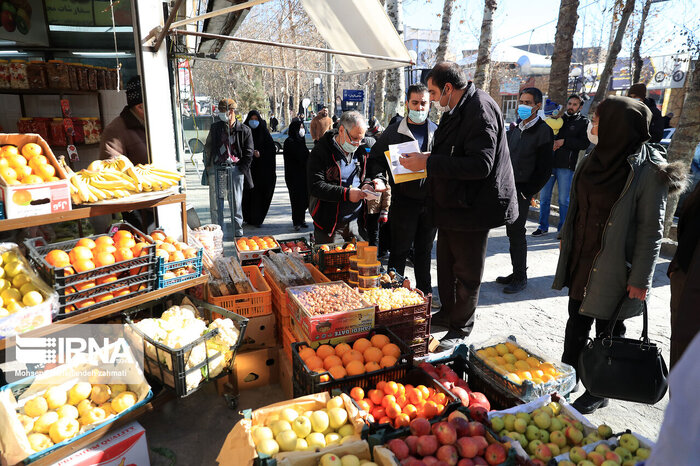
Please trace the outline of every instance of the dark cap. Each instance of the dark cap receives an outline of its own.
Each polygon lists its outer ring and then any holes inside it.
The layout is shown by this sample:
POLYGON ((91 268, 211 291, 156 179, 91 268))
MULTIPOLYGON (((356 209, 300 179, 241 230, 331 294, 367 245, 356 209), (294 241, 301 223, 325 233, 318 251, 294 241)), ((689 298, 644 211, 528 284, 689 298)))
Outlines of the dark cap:
POLYGON ((230 110, 236 110, 237 108, 237 103, 232 99, 222 99, 221 101, 220 99, 218 106, 219 112, 224 112, 230 110))
POLYGON ((631 86, 628 91, 627 95, 630 96, 632 95, 643 98, 646 98, 647 94, 647 88, 645 84, 643 83, 636 83, 631 86))
POLYGON ((142 93, 141 82, 139 76, 136 76, 129 80, 126 86, 126 90, 127 104, 130 108, 143 102, 142 93))

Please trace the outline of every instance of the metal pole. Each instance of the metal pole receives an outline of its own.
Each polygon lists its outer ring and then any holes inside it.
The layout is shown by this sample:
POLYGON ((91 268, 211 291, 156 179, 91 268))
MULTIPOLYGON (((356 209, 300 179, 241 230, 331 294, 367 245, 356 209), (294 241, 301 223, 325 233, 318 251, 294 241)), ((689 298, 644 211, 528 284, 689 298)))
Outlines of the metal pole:
MULTIPOLYGON (((175 22, 170 25, 171 30, 181 26, 202 20, 237 11, 250 8, 257 5, 267 2, 271 0, 251 0, 246 2, 217 10, 197 16, 175 22)), ((165 30, 168 30, 167 24, 165 28, 165 30)))
POLYGON ((157 52, 168 31, 176 16, 184 0, 177 0, 173 8, 170 12, 163 28, 158 34, 155 41, 154 46, 154 52, 157 52))
POLYGON ((245 38, 241 38, 223 35, 175 29, 171 33, 186 35, 191 35, 211 39, 228 40, 254 44, 309 51, 322 53, 326 53, 378 60, 409 64, 414 64, 411 58, 407 59, 368 54, 315 47, 273 42, 261 40, 245 38))
POLYGON ((248 66, 288 71, 296 71, 308 73, 330 75, 334 75, 334 73, 314 70, 297 69, 279 66, 258 64, 254 63, 246 62, 222 60, 205 57, 197 57, 196 55, 176 54, 174 58, 190 59, 225 64, 230 64, 244 66, 248 66))

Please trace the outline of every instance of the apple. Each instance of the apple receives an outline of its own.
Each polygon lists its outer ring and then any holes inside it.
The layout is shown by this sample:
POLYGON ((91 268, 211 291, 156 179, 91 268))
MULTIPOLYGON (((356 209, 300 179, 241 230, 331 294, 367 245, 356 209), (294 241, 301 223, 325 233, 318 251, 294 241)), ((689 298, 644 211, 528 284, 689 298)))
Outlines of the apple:
POLYGON ((446 463, 450 466, 455 466, 458 462, 459 459, 456 448, 452 445, 443 445, 439 447, 436 453, 436 458, 446 463))
POLYGON ((468 419, 466 415, 460 411, 456 410, 449 414, 448 419, 447 417, 448 421, 449 422, 456 418, 461 418, 468 421, 468 419))
POLYGON ((352 424, 345 424, 338 429, 338 433, 343 437, 347 437, 352 435, 355 433, 354 428, 352 424))
POLYGON ((466 458, 461 458, 457 464, 457 466, 474 466, 475 463, 470 459, 466 458))
MULTIPOLYGON (((422 459, 422 463, 426 466, 437 466, 439 462, 439 461, 436 457, 432 456, 427 456, 423 458, 422 459)), ((419 460, 413 460, 415 461, 410 463, 410 466, 415 466, 417 461, 421 461, 419 460)))
POLYGON ((606 460, 601 463, 601 466, 619 466, 621 463, 610 460, 606 460))
POLYGON ((549 443, 550 439, 550 436, 548 431, 543 429, 540 429, 538 435, 540 440, 544 443, 549 443))
POLYGON ((587 454, 587 460, 593 462, 596 466, 600 466, 603 462, 605 460, 604 456, 599 453, 595 451, 593 451, 587 454))
POLYGON ((272 456, 276 455, 279 451, 279 445, 275 440, 266 438, 262 440, 257 446, 257 451, 263 454, 267 455, 272 456))
POLYGON ((613 432, 611 427, 605 424, 602 424, 598 426, 597 431, 600 436, 604 439, 606 439, 612 436, 613 432))
POLYGON ((325 434, 325 438, 326 444, 327 446, 340 444, 342 439, 342 437, 336 432, 330 432, 325 434))
POLYGON ((576 464, 568 460, 559 461, 557 466, 576 466, 576 464))
POLYGON ((407 436, 404 440, 409 450, 409 454, 411 455, 415 455, 417 451, 417 449, 418 437, 414 435, 407 436))
POLYGON ((281 432, 288 430, 292 430, 292 426, 291 425, 288 421, 284 420, 279 420, 275 421, 270 425, 272 432, 275 437, 281 432))
POLYGON ((306 440, 302 438, 297 438, 296 446, 295 447, 295 451, 304 451, 309 449, 308 444, 306 440))
POLYGON ((536 447, 534 453, 535 457, 543 461, 544 462, 548 462, 553 456, 550 448, 546 444, 542 443, 536 447))
POLYGON ((572 426, 568 426, 565 431, 565 434, 567 438, 573 445, 577 445, 581 443, 583 439, 583 433, 579 430, 572 426))
POLYGON ((556 417, 552 417, 550 421, 550 425, 549 429, 550 433, 556 431, 560 431, 564 429, 564 425, 560 419, 556 417))
POLYGON ((484 436, 486 435, 486 431, 485 426, 480 422, 473 421, 469 422, 469 436, 473 437, 480 436, 484 436))
POLYGON ((555 457, 562 453, 561 452, 559 446, 551 442, 546 444, 549 448, 551 451, 552 456, 555 457))
POLYGON ((335 407, 329 409, 328 412, 329 423, 330 427, 334 429, 338 429, 346 423, 348 418, 347 411, 342 408, 335 407))
POLYGON ((474 439, 470 437, 462 437, 457 440, 456 446, 460 457, 465 458, 473 458, 477 456, 478 450, 478 446, 474 439))
POLYGON ((479 456, 483 455, 486 450, 488 446, 488 442, 484 436, 474 436, 476 437, 472 437, 472 438, 476 444, 478 449, 477 451, 477 455, 479 456))
POLYGON ((504 436, 518 442, 522 444, 520 445, 526 446, 526 444, 524 444, 521 442, 520 435, 522 435, 517 433, 517 432, 509 432, 504 436))
POLYGON ((412 434, 419 437, 427 435, 431 432, 431 427, 430 422, 426 419, 421 417, 417 417, 411 421, 409 425, 409 428, 412 434))
POLYGON ((295 451, 297 443, 297 434, 291 429, 280 432, 275 439, 279 446, 281 451, 295 451))
POLYGON ((410 451, 409 453, 409 448, 403 440, 399 439, 391 439, 387 444, 387 448, 395 455, 398 460, 402 460, 409 457, 410 451))
POLYGON ((530 441, 535 440, 540 438, 539 435, 539 429, 537 426, 533 425, 528 425, 526 429, 525 435, 529 442, 530 441))
POLYGON ((583 460, 576 465, 579 466, 596 466, 595 463, 592 462, 588 460, 583 460))
POLYGON ((534 455, 536 450, 538 446, 542 444, 542 440, 535 440, 530 442, 527 446, 527 451, 532 455, 534 455))
POLYGON ((618 454, 612 451, 605 451, 604 456, 605 460, 613 461, 617 463, 617 464, 621 464, 622 460, 618 454))
POLYGON ((295 410, 291 408, 284 408, 280 413, 280 419, 284 420, 290 423, 291 424, 299 415, 296 410, 295 410))
POLYGON ((633 454, 636 452, 640 445, 638 439, 633 435, 629 433, 624 433, 626 434, 621 435, 619 439, 619 445, 629 450, 633 454))
POLYGON ((644 459, 648 459, 650 455, 651 451, 650 449, 641 447, 639 448, 638 448, 635 454, 638 457, 644 459))
POLYGON ((319 463, 319 466, 342 466, 341 458, 336 455, 331 453, 327 453, 322 456, 319 463))
POLYGON ((438 441, 442 445, 451 445, 455 443, 457 439, 457 432, 454 426, 448 422, 438 422, 435 431, 435 435, 438 441))
POLYGON ((494 417, 490 419, 491 425, 491 426, 494 431, 499 432, 504 429, 505 425, 502 417, 494 417))
POLYGON ((330 421, 328 415, 325 411, 317 410, 319 411, 314 411, 310 418, 311 423, 313 431, 318 433, 323 432, 328 429, 330 421))
POLYGON ((438 443, 437 439, 435 435, 424 435, 418 437, 417 450, 418 455, 423 456, 427 456, 432 455, 436 452, 438 447, 438 443))
POLYGON ((263 440, 268 439, 273 439, 274 435, 272 431, 269 427, 260 426, 253 429, 251 435, 256 446, 263 440))
POLYGON ((495 443, 490 445, 486 448, 485 455, 486 462, 490 465, 498 465, 502 463, 506 460, 506 450, 500 443, 495 443))
POLYGON ((576 463, 577 464, 582 461, 586 459, 587 455, 586 451, 583 448, 579 447, 573 447, 569 452, 569 456, 572 462, 576 463))
POLYGON ((303 438, 307 437, 312 431, 312 426, 311 422, 308 417, 304 416, 298 416, 292 423, 292 429, 298 437, 303 438))
POLYGON ((551 423, 551 419, 549 415, 543 412, 541 412, 534 417, 534 423, 541 429, 547 429, 550 427, 551 423))
POLYGON ((515 415, 517 419, 523 419, 528 425, 531 421, 531 416, 529 413, 525 412, 519 412, 515 415))
POLYGON ((486 411, 490 411, 490 403, 484 394, 480 392, 469 392, 469 406, 482 406, 486 411))
POLYGON ((546 466, 544 462, 540 460, 535 458, 536 459, 531 459, 531 464, 534 466, 546 466))
POLYGON ((454 417, 454 418, 448 422, 455 428, 458 437, 469 436, 469 426, 470 422, 465 418, 458 417, 454 417))
POLYGON ((620 446, 616 447, 618 448, 615 448, 614 452, 617 453, 620 458, 624 461, 631 459, 633 455, 631 453, 628 449, 620 446))
POLYGON ((524 419, 520 418, 519 418, 515 420, 514 425, 515 431, 519 433, 524 434, 526 431, 528 424, 524 419))
POLYGON ((463 406, 467 407, 470 406, 470 402, 469 393, 464 389, 456 386, 452 388, 452 393, 459 398, 463 405, 463 406))
POLYGON ((319 432, 313 432, 307 436, 305 440, 307 441, 308 446, 310 449, 321 448, 325 448, 326 444, 325 436, 319 432))
POLYGON ((469 406, 469 414, 471 418, 475 421, 484 423, 488 421, 488 411, 485 407, 481 406, 469 406))
POLYGON ((514 423, 516 419, 515 415, 511 414, 505 414, 507 415, 503 417, 504 424, 504 428, 510 432, 514 431, 514 423))
POLYGON ((604 443, 601 443, 594 448, 594 450, 604 456, 607 452, 611 451, 610 446, 604 443))

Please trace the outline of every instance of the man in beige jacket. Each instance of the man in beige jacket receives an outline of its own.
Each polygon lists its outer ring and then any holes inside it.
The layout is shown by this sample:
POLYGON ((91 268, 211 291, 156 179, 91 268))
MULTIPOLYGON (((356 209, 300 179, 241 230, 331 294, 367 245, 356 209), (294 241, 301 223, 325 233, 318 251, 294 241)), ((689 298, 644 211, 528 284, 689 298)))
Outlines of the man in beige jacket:
POLYGON ((316 116, 312 120, 310 124, 310 128, 311 136, 314 142, 318 141, 328 130, 332 128, 333 124, 332 119, 328 115, 328 107, 323 107, 316 116))

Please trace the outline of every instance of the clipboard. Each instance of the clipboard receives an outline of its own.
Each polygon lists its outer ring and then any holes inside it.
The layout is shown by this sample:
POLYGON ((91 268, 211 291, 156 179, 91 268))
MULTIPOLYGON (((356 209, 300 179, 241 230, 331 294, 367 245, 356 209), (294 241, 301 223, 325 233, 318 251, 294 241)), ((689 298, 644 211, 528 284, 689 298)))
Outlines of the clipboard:
POLYGON ((421 172, 417 172, 412 174, 394 174, 391 169, 392 165, 391 159, 389 151, 385 151, 385 155, 389 167, 389 171, 395 184, 418 180, 427 178, 427 169, 421 172))

